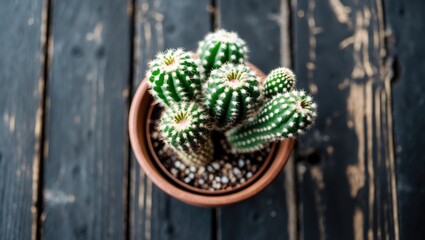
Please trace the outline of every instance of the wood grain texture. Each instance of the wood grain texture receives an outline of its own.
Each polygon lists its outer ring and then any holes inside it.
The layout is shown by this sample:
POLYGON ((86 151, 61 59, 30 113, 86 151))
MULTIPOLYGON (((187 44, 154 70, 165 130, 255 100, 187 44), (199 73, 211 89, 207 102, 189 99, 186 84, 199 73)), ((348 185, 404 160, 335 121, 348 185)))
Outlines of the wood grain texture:
POLYGON ((363 2, 331 0, 327 1, 306 0, 293 2, 294 41, 295 63, 299 86, 308 89, 318 103, 319 115, 315 127, 305 136, 299 139, 299 158, 306 160, 298 164, 301 226, 301 239, 399 239, 394 158, 393 151, 390 76, 390 70, 387 65, 387 48, 385 41, 383 8, 381 1, 367 1, 363 2))
POLYGON ((30 239, 35 236, 35 231, 32 235, 32 225, 35 225, 37 211, 35 202, 38 188, 38 174, 40 142, 41 106, 43 94, 43 64, 44 24, 42 16, 44 7, 44 2, 40 0, 14 1, 10 0, 1 2, 0 15, 0 54, 0 144, 0 235, 2 239, 30 239))
POLYGON ((47 111, 43 193, 44 203, 42 239, 124 239, 126 166, 128 153, 127 128, 128 90, 130 51, 130 18, 126 1, 100 0, 98 1, 53 1, 51 8, 52 29, 51 36, 48 94, 47 95, 47 111))
MULTIPOLYGON (((281 65, 290 66, 290 60, 288 27, 289 13, 286 2, 275 0, 266 2, 258 0, 253 0, 241 2, 234 0, 228 0, 219 2, 219 12, 221 26, 225 29, 235 31, 246 41, 249 47, 249 60, 267 74, 271 70, 281 65)), ((253 198, 238 204, 218 209, 218 239, 290 239, 296 239, 296 213, 291 216, 295 219, 289 220, 288 209, 295 210, 295 194, 293 186, 287 184, 289 180, 282 172, 275 181, 262 192, 253 198)))
MULTIPOLYGON (((135 8, 135 53, 134 65, 135 69, 133 88, 133 93, 145 76, 147 64, 155 55, 159 51, 164 51, 165 49, 182 47, 188 50, 196 50, 198 41, 210 30, 210 17, 207 11, 209 2, 205 0, 199 1, 188 0, 180 1, 163 1, 155 0, 151 1, 137 0, 135 8)), ((194 207, 180 202, 168 196, 152 184, 140 169, 133 155, 131 160, 130 221, 130 239, 210 239, 212 235, 211 209, 194 207)))
POLYGON ((425 1, 411 1, 405 2, 388 0, 384 2, 387 27, 389 33, 388 44, 391 47, 389 51, 393 73, 393 83, 392 87, 393 99, 393 116, 395 155, 396 160, 398 200, 400 228, 400 239, 425 239, 425 217, 422 210, 425 197, 425 159, 421 151, 425 145, 425 140, 422 135, 425 131, 425 94, 425 82, 423 78, 425 74, 425 61, 423 57, 425 53, 425 35, 424 31, 425 23, 425 1))

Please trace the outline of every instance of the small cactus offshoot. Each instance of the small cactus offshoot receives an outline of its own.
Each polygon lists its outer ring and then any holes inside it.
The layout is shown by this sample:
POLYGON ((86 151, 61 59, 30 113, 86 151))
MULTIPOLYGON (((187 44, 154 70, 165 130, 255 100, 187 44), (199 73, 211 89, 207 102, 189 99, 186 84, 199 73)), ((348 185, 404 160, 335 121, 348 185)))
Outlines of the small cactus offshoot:
POLYGON ((208 113, 205 111, 199 103, 192 101, 190 102, 181 102, 177 103, 171 107, 165 109, 161 117, 160 128, 161 137, 166 144, 176 151, 176 152, 185 164, 194 166, 206 164, 213 159, 213 146, 210 135, 210 125, 208 113))
POLYGON ((291 91, 295 89, 295 82, 296 82, 294 73, 289 69, 287 68, 282 67, 274 70, 269 73, 265 81, 264 86, 264 96, 267 98, 272 98, 277 95, 275 94, 281 93, 285 93, 291 91))
POLYGON ((274 97, 267 103, 263 106, 257 116, 240 126, 226 132, 226 136, 234 152, 242 153, 255 151, 261 149, 271 142, 283 140, 289 137, 294 137, 298 134, 301 134, 313 124, 316 116, 316 106, 311 97, 307 95, 302 91, 292 91, 283 94, 279 94, 274 97))
POLYGON ((212 71, 210 76, 204 87, 204 93, 205 97, 204 102, 205 107, 208 109, 210 114, 215 121, 215 124, 218 129, 226 130, 248 119, 258 108, 261 96, 260 81, 259 77, 247 66, 242 64, 236 65, 229 63, 222 66, 218 69, 212 71))
POLYGON ((235 32, 229 32, 225 30, 219 30, 209 34, 199 43, 198 52, 201 63, 203 73, 204 77, 208 77, 211 71, 218 68, 225 63, 228 62, 237 64, 238 63, 244 63, 247 59, 247 55, 248 49, 244 40, 240 39, 235 32))
POLYGON ((170 106, 174 103, 183 101, 187 101, 199 99, 201 94, 201 89, 202 89, 200 76, 197 65, 188 52, 186 52, 181 49, 171 49, 163 53, 157 54, 154 60, 149 63, 149 68, 148 72, 149 84, 152 95, 161 103, 166 106, 170 106))

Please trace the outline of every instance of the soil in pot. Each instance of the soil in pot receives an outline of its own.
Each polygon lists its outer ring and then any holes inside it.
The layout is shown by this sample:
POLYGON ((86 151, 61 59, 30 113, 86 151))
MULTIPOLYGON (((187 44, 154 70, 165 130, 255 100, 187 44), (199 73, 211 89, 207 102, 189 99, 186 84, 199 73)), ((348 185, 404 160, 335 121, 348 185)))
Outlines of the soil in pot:
POLYGON ((210 163, 204 166, 197 167, 185 165, 172 150, 167 148, 161 140, 158 128, 160 115, 163 109, 157 104, 152 106, 148 114, 147 129, 147 141, 156 156, 153 156, 157 163, 164 173, 176 183, 181 186, 192 191, 205 194, 222 194, 240 190, 246 187, 263 173, 273 156, 275 145, 271 144, 263 150, 245 154, 233 154, 229 152, 225 139, 222 133, 214 131, 212 136, 215 148, 214 160, 210 163))

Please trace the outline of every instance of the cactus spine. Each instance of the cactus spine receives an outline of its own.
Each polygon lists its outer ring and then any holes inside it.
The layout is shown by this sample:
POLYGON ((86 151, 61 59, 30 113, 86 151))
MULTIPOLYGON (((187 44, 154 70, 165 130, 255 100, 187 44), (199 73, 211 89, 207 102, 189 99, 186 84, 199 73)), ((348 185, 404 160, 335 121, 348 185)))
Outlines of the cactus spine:
POLYGON ((247 54, 248 50, 245 41, 239 38, 235 32, 230 32, 223 30, 219 30, 209 34, 199 43, 198 52, 200 59, 203 73, 204 77, 208 77, 211 71, 218 68, 223 64, 227 62, 238 64, 239 63, 244 63, 247 58, 247 54))
POLYGON ((206 97, 204 103, 210 114, 215 120, 216 128, 226 130, 246 120, 257 110, 260 100, 261 95, 260 80, 258 76, 246 66, 241 64, 237 65, 226 63, 218 69, 212 71, 210 76, 204 88, 206 97))
POLYGON ((307 95, 302 91, 292 91, 284 94, 278 94, 262 107, 258 115, 244 124, 236 128, 230 130, 226 132, 226 136, 234 152, 239 152, 239 153, 256 151, 264 147, 271 142, 276 141, 283 140, 288 137, 294 137, 298 134, 302 133, 312 125, 316 116, 316 106, 311 97, 307 95))
POLYGON ((149 84, 152 95, 158 99, 163 105, 170 106, 174 103, 182 101, 188 101, 200 98, 201 91, 202 87, 198 67, 196 63, 189 54, 181 49, 171 49, 163 53, 157 54, 155 59, 149 63, 149 68, 148 72, 149 84))
POLYGON ((279 93, 285 93, 294 90, 295 86, 295 75, 290 69, 282 67, 274 70, 269 73, 265 81, 264 86, 264 94, 265 98, 272 98, 278 94, 279 93))
POLYGON ((213 145, 210 136, 210 124, 207 112, 197 103, 197 102, 191 101, 193 102, 181 102, 177 103, 170 108, 166 108, 161 117, 160 128, 161 135, 164 142, 173 149, 174 149, 181 159, 185 164, 194 166, 206 164, 212 159, 213 151, 213 145))

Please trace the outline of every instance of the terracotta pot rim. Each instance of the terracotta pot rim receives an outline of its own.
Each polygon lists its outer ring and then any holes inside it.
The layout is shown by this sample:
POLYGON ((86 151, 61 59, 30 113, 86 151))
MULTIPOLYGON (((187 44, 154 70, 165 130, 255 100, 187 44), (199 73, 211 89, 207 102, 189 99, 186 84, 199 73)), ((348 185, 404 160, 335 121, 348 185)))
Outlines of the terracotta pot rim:
POLYGON ((146 131, 145 124, 140 124, 146 120, 147 111, 145 108, 145 118, 144 120, 140 108, 148 103, 142 101, 149 97, 147 81, 143 81, 138 88, 132 102, 129 117, 129 135, 133 151, 141 167, 150 180, 157 186, 166 193, 181 201, 192 205, 204 207, 213 207, 222 206, 242 201, 251 197, 260 192, 276 178, 288 160, 293 148, 294 143, 294 139, 288 139, 279 143, 273 160, 269 165, 265 172, 254 182, 245 188, 239 191, 221 195, 203 195, 188 191, 178 187, 160 173, 152 160, 146 141, 144 131, 146 131))

